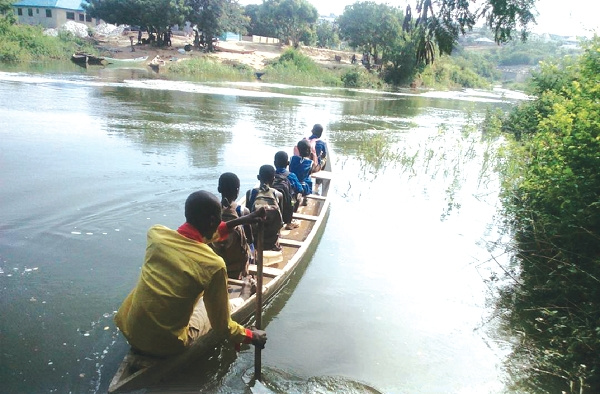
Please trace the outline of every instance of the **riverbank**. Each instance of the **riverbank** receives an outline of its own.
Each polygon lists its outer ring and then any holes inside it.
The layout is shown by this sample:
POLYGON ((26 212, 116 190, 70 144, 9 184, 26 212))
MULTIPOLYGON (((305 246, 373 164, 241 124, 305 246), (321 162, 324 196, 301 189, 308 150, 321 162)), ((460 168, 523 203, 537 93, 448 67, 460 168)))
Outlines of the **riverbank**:
MULTIPOLYGON (((149 60, 157 58, 165 62, 165 64, 201 57, 209 57, 226 64, 243 64, 258 72, 264 70, 268 64, 280 56, 289 46, 274 44, 255 43, 246 41, 219 41, 217 52, 207 53, 194 49, 185 52, 186 45, 193 47, 193 36, 173 35, 171 47, 159 47, 149 44, 131 45, 130 35, 120 35, 122 36, 100 37, 95 39, 95 45, 100 55, 120 59, 130 59, 147 55, 149 60)), ((354 52, 342 51, 311 47, 301 47, 300 52, 309 57, 320 66, 330 69, 339 69, 353 67, 350 60, 354 52)), ((135 43, 138 35, 132 34, 135 43)))

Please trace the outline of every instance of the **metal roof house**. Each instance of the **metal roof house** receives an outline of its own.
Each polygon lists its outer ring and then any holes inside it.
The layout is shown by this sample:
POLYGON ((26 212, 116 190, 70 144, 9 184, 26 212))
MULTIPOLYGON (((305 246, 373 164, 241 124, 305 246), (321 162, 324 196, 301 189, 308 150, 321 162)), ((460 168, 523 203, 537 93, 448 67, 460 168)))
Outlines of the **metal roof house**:
POLYGON ((82 0, 18 0, 13 6, 18 22, 22 24, 40 25, 46 28, 56 28, 69 21, 72 21, 85 24, 92 27, 98 24, 100 20, 96 18, 91 18, 85 11, 82 6, 82 0))

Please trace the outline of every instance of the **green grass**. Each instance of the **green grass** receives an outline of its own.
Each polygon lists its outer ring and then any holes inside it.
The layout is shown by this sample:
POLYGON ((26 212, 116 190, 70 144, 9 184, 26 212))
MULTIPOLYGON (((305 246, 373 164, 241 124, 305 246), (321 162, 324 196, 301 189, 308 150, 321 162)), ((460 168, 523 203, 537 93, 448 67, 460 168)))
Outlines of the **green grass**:
POLYGON ((337 72, 322 67, 317 64, 309 57, 293 49, 288 49, 278 58, 273 61, 265 70, 265 77, 263 77, 264 81, 285 83, 287 84, 305 86, 342 86, 341 75, 337 72))
POLYGON ((206 56, 200 57, 174 63, 169 65, 168 70, 171 73, 179 76, 192 77, 197 80, 206 81, 249 81, 255 79, 253 70, 249 67, 242 64, 233 62, 227 63, 222 63, 206 56))
POLYGON ((36 26, 22 25, 12 24, 9 19, 0 16, 0 62, 5 63, 19 63, 36 61, 40 62, 54 60, 68 60, 75 51, 83 51, 91 53, 96 53, 96 51, 90 43, 84 39, 78 38, 67 32, 61 32, 58 37, 44 36, 42 27, 36 26))

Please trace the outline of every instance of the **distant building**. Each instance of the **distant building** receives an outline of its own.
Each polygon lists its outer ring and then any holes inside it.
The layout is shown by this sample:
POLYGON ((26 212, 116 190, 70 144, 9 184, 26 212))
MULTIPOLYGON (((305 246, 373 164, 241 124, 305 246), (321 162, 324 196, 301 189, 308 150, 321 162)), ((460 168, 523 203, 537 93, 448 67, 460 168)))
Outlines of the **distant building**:
POLYGON ((242 35, 238 33, 230 32, 225 32, 218 38, 222 41, 233 41, 235 42, 242 41, 242 35))
POLYGON ((476 45, 487 45, 491 46, 492 45, 496 45, 496 43, 492 40, 486 37, 481 37, 474 40, 474 41, 476 45))
POLYGON ((69 21, 72 21, 85 24, 91 27, 95 26, 101 21, 97 18, 93 18, 85 12, 82 6, 82 0, 20 0, 13 4, 13 9, 19 23, 33 25, 40 25, 46 28, 56 28, 64 24, 69 21))

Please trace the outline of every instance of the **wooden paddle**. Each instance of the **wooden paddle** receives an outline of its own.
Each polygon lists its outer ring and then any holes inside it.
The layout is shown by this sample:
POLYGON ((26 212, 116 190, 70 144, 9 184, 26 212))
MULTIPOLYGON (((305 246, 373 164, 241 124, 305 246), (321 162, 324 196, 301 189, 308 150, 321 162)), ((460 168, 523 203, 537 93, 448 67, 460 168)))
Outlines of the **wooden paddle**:
MULTIPOLYGON (((258 228, 256 240, 256 256, 257 274, 256 297, 256 329, 261 330, 262 328, 262 300, 263 278, 263 262, 264 240, 264 224, 262 221, 258 223, 258 228)), ((257 345, 255 348, 255 380, 261 381, 261 349, 257 345)))

